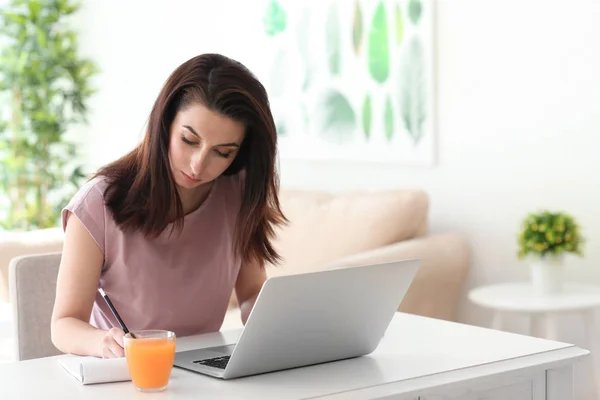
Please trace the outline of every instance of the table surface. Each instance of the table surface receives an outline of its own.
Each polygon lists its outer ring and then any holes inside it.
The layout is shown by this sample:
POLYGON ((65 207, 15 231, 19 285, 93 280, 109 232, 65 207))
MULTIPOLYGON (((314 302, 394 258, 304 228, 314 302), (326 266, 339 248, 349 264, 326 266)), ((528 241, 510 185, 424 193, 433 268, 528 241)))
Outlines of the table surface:
POLYGON ((10 303, 2 302, 0 300, 0 363, 5 363, 14 360, 13 341, 12 308, 10 303))
POLYGON ((523 312, 536 313, 570 311, 574 311, 592 308, 600 306, 600 286, 594 285, 569 283, 565 285, 560 292, 542 295, 535 292, 529 283, 506 283, 484 286, 470 290, 469 299, 479 305, 497 310, 523 312))
POLYGON ((0 302, 0 338, 8 337, 12 335, 12 311, 11 304, 4 302, 0 302))
MULTIPOLYGON (((225 381, 174 367, 169 386, 166 391, 152 397, 185 399, 202 397, 203 399, 238 398, 281 399, 309 398, 343 393, 370 388, 405 390, 402 385, 413 386, 440 375, 455 373, 458 381, 471 378, 481 373, 480 368, 507 368, 505 363, 530 362, 532 358, 554 362, 586 356, 589 352, 569 344, 401 313, 396 313, 378 348, 370 355, 352 359, 225 381)), ((0 365, 0 386, 8 398, 34 398, 41 395, 71 399, 142 398, 130 382, 107 383, 92 385, 82 385, 59 365, 58 356, 0 365)), ((195 348, 234 343, 242 330, 234 330, 178 339, 177 352, 195 348)), ((513 365, 518 369, 524 365, 513 365)))
POLYGON ((12 319, 12 308, 10 303, 0 301, 0 321, 3 321, 12 319))

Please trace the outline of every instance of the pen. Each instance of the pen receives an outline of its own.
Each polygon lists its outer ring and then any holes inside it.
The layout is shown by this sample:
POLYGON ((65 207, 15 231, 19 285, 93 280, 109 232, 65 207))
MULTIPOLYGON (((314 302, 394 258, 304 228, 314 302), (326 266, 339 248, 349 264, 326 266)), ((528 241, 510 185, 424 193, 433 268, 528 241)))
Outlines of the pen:
POLYGON ((102 288, 97 289, 105 301, 118 322, 125 333, 125 334, 129 333, 130 334, 132 338, 136 338, 134 334, 130 332, 121 318, 116 309, 113 305, 107 294, 106 294, 102 288))

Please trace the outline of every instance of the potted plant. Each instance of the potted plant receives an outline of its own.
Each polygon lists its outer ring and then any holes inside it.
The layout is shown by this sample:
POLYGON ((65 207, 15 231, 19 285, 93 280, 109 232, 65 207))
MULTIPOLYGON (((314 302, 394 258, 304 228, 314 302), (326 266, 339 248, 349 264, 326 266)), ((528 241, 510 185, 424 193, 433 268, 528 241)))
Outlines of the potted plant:
POLYGON ((582 248, 584 240, 581 234, 579 225, 572 216, 562 212, 541 211, 537 213, 531 213, 523 220, 521 230, 518 237, 518 259, 528 258, 531 262, 532 282, 535 290, 539 293, 546 294, 559 291, 563 280, 564 256, 569 253, 579 256, 583 255, 582 248))
POLYGON ((81 183, 84 176, 82 168, 77 162, 78 153, 76 144, 66 138, 72 128, 81 128, 86 121, 87 103, 94 91, 90 86, 90 80, 97 71, 94 63, 78 55, 77 35, 69 27, 69 21, 80 6, 70 0, 11 0, 0 9, 0 228, 15 231, 24 231, 54 227, 60 223, 60 211, 81 183))

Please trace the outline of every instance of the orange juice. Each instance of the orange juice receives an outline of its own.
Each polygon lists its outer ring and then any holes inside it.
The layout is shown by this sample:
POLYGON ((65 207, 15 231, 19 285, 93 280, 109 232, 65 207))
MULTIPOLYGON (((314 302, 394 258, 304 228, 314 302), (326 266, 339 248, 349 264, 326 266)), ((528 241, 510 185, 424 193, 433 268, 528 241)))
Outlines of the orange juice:
POLYGON ((145 391, 159 391, 165 389, 168 383, 173 366, 176 346, 174 333, 171 337, 163 337, 154 330, 152 335, 140 331, 134 333, 137 338, 126 337, 125 342, 125 353, 128 367, 134 386, 140 390, 145 391))

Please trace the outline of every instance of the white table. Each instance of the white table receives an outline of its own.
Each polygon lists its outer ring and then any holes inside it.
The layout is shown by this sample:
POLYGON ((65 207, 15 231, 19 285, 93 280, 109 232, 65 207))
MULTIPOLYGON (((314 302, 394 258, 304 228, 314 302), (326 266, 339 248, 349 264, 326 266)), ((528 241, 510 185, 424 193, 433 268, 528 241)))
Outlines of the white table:
POLYGON ((0 302, 0 363, 8 362, 13 360, 12 335, 13 335, 12 314, 12 308, 10 303, 0 302))
POLYGON ((10 335, 12 335, 12 311, 11 304, 6 302, 0 302, 0 337, 10 335))
MULTIPOLYGON (((557 316, 566 313, 576 313, 582 317, 586 339, 586 347, 595 353, 595 332, 594 312, 596 308, 600 307, 600 286, 574 283, 565 284, 561 291, 553 294, 537 294, 529 283, 502 283, 475 288, 469 292, 469 299, 474 303, 493 311, 492 328, 500 330, 504 328, 504 319, 509 314, 519 314, 527 316, 530 322, 529 333, 534 336, 558 341, 558 329, 557 316)), ((596 378, 597 373, 593 373, 596 378)))
POLYGON ((580 284, 566 284, 561 292, 553 294, 537 295, 529 283, 503 283, 476 288, 470 291, 469 296, 471 301, 481 306, 493 310, 494 314, 492 322, 492 329, 503 329, 503 318, 509 313, 523 314, 530 318, 530 334, 536 336, 554 340, 557 340, 557 326, 555 317, 562 313, 577 313, 582 316, 589 338, 593 337, 594 321, 593 313, 595 308, 600 307, 600 286, 580 284))
MULTIPOLYGON (((137 392, 131 382, 109 383, 84 386, 65 372, 54 357, 0 365, 0 384, 2 398, 14 399, 47 398, 104 400, 108 398, 129 399, 307 399, 325 399, 334 400, 382 398, 401 400, 474 400, 478 399, 549 400, 573 400, 573 364, 590 353, 573 345, 504 332, 405 314, 397 313, 376 351, 370 355, 353 359, 226 381, 175 368, 168 389, 160 394, 150 395, 137 392)), ((240 330, 177 339, 178 352, 198 347, 233 343, 239 335, 240 330)))

